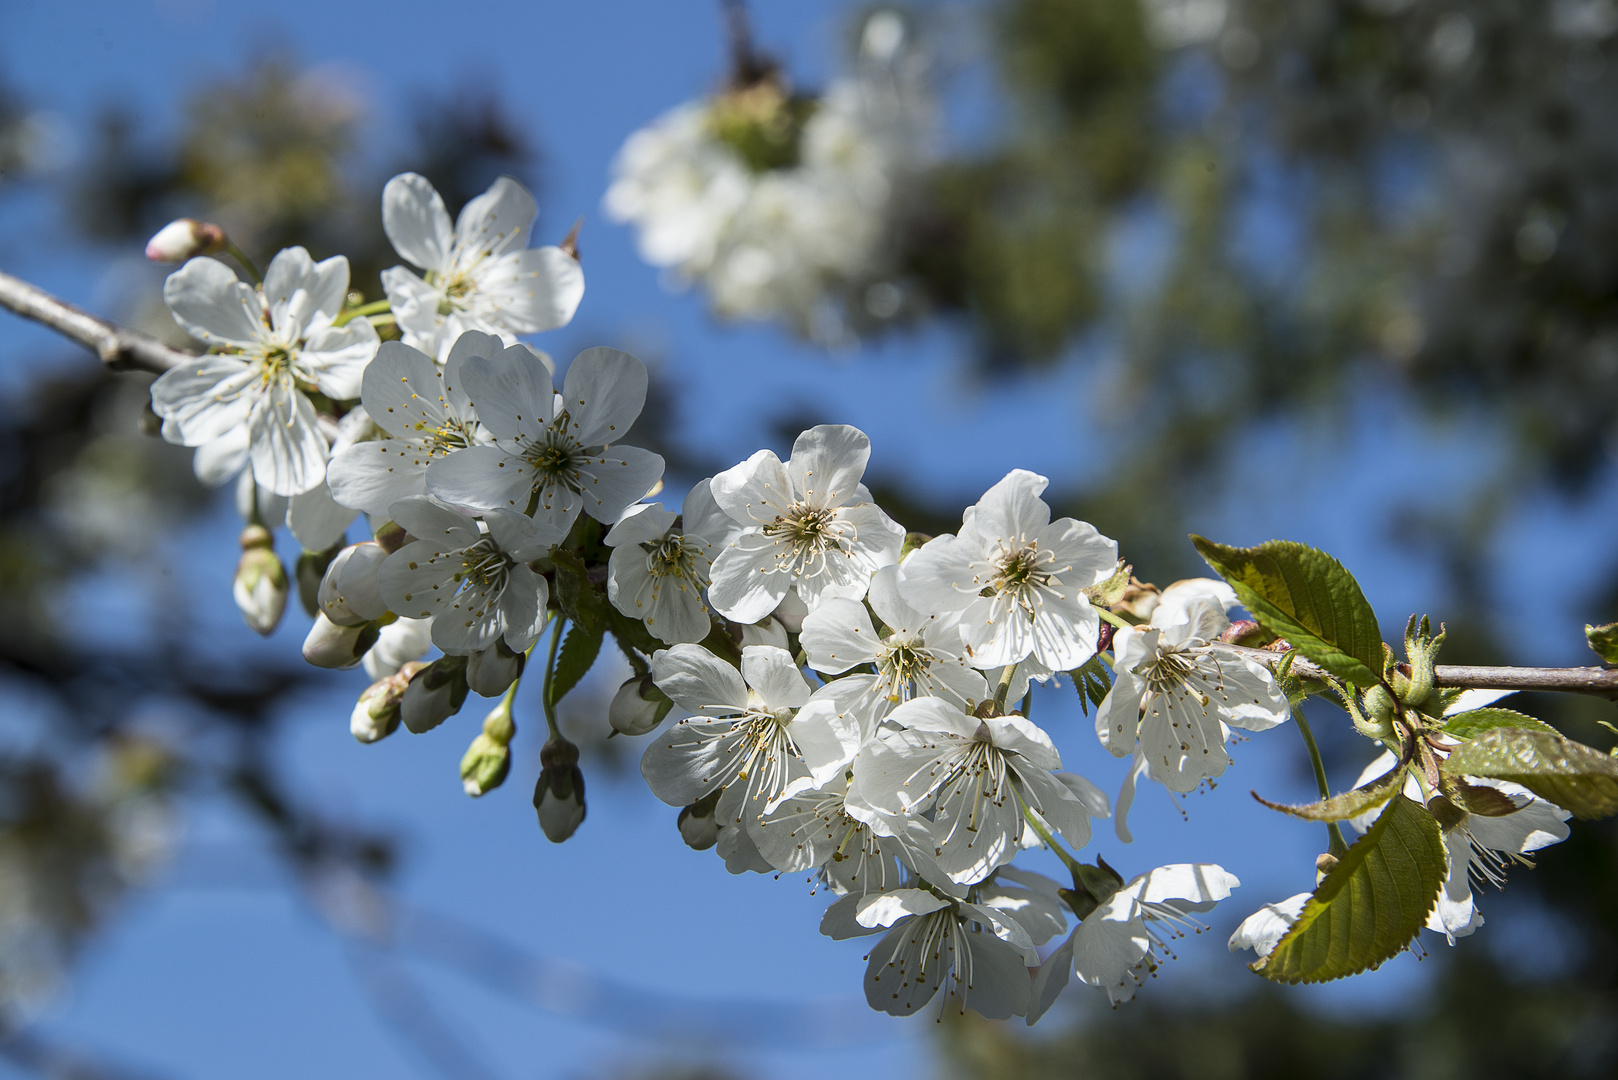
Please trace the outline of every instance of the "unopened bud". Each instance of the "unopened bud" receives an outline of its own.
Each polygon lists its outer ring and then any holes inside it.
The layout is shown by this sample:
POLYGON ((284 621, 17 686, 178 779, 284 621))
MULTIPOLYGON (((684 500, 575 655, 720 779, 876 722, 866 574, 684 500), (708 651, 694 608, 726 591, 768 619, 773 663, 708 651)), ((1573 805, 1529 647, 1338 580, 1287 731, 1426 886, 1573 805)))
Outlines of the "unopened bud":
POLYGON ((320 611, 335 624, 345 626, 368 622, 381 617, 388 609, 381 598, 377 571, 388 554, 378 543, 368 542, 343 547, 331 561, 319 584, 318 601, 320 611))
POLYGON ((508 745, 490 738, 487 734, 480 733, 471 743, 461 762, 461 776, 466 793, 473 797, 479 797, 501 785, 507 776, 510 765, 510 751, 508 745))
POLYGON ((301 606, 311 618, 319 612, 319 588, 327 568, 342 547, 340 543, 324 551, 317 552, 305 550, 301 553, 295 567, 294 574, 301 606))
POLYGON ((284 612, 289 591, 288 578, 284 567, 273 550, 273 539, 269 531, 261 526, 250 526, 242 531, 240 541, 243 552, 239 561, 233 584, 233 594, 237 605, 248 625, 259 634, 268 635, 275 629, 284 612))
POLYGON ((306 661, 314 666, 331 669, 341 669, 355 666, 377 639, 379 629, 373 624, 363 624, 352 626, 339 626, 331 622, 324 614, 319 614, 304 641, 302 652, 306 661))
POLYGON ((466 658, 462 656, 444 656, 418 670, 411 679, 401 701, 401 719, 409 732, 420 734, 434 728, 459 711, 467 694, 465 675, 466 658))
POLYGON ((393 732, 399 726, 401 701, 414 671, 425 665, 412 662, 396 673, 379 679, 361 694, 351 715, 351 733, 359 742, 369 744, 380 740, 393 732))
POLYGON ((1337 855, 1328 852, 1318 855, 1315 862, 1317 873, 1317 885, 1337 866, 1340 860, 1337 855))
POLYGON ((146 257, 155 262, 180 263, 196 256, 216 254, 226 248, 226 234, 219 225, 182 217, 166 225, 148 241, 145 250, 146 257))
POLYGON ((623 683, 615 695, 609 707, 609 722, 613 729, 623 735, 637 736, 653 731, 672 708, 672 701, 656 687, 650 674, 631 678, 623 683))
POLYGON ((511 649, 502 638, 493 645, 472 654, 469 659, 466 676, 469 688, 483 697, 495 697, 504 693, 515 679, 520 676, 525 666, 526 656, 511 649))
POLYGON ((708 850, 717 843, 719 828, 715 811, 720 791, 715 791, 705 798, 683 808, 678 815, 677 826, 684 842, 691 848, 698 851, 708 850))
POLYGON ((407 530, 392 521, 385 521, 374 530, 374 539, 387 553, 391 554, 403 547, 408 537, 407 530))
POLYGON ((533 800, 541 829, 552 843, 561 843, 572 836, 586 816, 584 777, 577 765, 578 751, 575 745, 561 737, 552 737, 541 750, 542 772, 536 785, 533 800))

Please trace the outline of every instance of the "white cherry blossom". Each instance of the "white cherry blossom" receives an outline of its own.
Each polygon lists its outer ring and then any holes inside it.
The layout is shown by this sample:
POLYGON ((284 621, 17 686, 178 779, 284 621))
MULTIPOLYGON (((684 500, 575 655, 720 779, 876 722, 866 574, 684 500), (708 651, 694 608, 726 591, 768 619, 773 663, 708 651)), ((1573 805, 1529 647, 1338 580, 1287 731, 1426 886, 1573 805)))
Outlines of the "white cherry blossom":
POLYGON ((915 1014, 943 990, 940 1012, 955 1000, 963 1014, 967 1007, 992 1020, 1024 1015, 1031 1001, 1028 967, 1037 962, 1033 939, 1015 918, 990 906, 951 899, 920 888, 901 888, 879 893, 850 894, 832 904, 822 921, 821 931, 835 940, 889 931, 869 953, 865 985, 867 1001, 874 1008, 899 1017, 915 1014))
POLYGON ((1174 864, 1148 871, 1125 884, 1086 915, 1064 944, 1048 956, 1035 977, 1028 1020, 1031 1025, 1051 1007, 1072 976, 1089 985, 1105 989, 1114 1004, 1134 998, 1137 989, 1160 965, 1159 949, 1167 953, 1167 940, 1206 929, 1193 914, 1208 911, 1240 884, 1237 878, 1215 864, 1174 864))
POLYGON ((513 652, 524 652, 537 639, 547 618, 548 585, 525 564, 546 554, 564 535, 552 526, 509 511, 488 511, 483 520, 488 532, 479 530, 479 523, 425 497, 412 497, 390 507, 390 518, 417 538, 388 557, 377 572, 382 598, 399 616, 432 620, 431 641, 448 655, 469 655, 503 638, 513 652))
POLYGON ((1232 953, 1244 949, 1252 949, 1259 958, 1267 957, 1292 928, 1313 893, 1299 893, 1282 901, 1266 905, 1243 921, 1229 939, 1228 946, 1232 953))
POLYGON ((1073 670, 1095 654, 1100 622, 1083 590, 1108 578, 1117 566, 1117 545, 1088 524, 1069 518, 1050 521, 1050 508, 1040 497, 1049 480, 1026 470, 1014 470, 990 489, 975 506, 965 512, 960 534, 937 536, 907 558, 899 588, 908 602, 921 611, 959 612, 963 637, 974 666, 994 669, 1032 657, 1051 671, 1073 670))
POLYGON ((817 694, 835 698, 841 706, 852 710, 867 734, 874 732, 877 721, 895 705, 916 696, 939 697, 968 712, 989 696, 983 675, 968 665, 955 618, 920 612, 904 601, 899 588, 900 567, 890 565, 879 568, 872 578, 868 596, 871 612, 860 602, 835 598, 825 600, 803 620, 800 641, 813 670, 837 676, 860 664, 873 664, 876 673, 848 675, 824 686, 817 694), (871 611, 881 620, 885 633, 879 633, 872 622, 871 611))
POLYGON ((607 597, 621 613, 642 620, 653 635, 668 644, 702 641, 713 627, 702 593, 708 586, 713 558, 734 526, 714 501, 705 479, 690 489, 679 514, 664 509, 660 503, 635 505, 628 508, 602 541, 613 550, 608 562, 607 597))
POLYGON ((860 482, 870 455, 870 441, 862 431, 845 425, 821 425, 800 433, 785 464, 772 451, 761 450, 743 463, 715 476, 710 485, 715 500, 739 528, 714 561, 710 600, 717 612, 739 623, 753 623, 773 612, 793 590, 811 611, 825 598, 862 599, 866 594, 873 572, 897 561, 905 531, 870 501, 870 494, 860 482))
MULTIPOLYGON (((328 467, 328 483, 337 502, 367 513, 376 522, 385 521, 388 508, 401 499, 427 494, 425 474, 429 463, 462 448, 489 443, 459 377, 464 363, 473 357, 492 358, 507 349, 499 338, 476 331, 466 331, 455 342, 442 366, 421 351, 401 342, 384 342, 363 378, 360 400, 382 437, 351 443, 335 451, 328 467)), ((518 344, 515 362, 548 364, 548 358, 518 344)))
POLYGON ((399 255, 425 272, 422 277, 401 266, 384 271, 382 280, 405 342, 442 361, 465 330, 475 330, 498 336, 510 346, 516 337, 567 325, 578 307, 585 286, 579 260, 556 246, 527 247, 537 209, 531 194, 511 177, 499 177, 486 192, 465 204, 453 228, 441 197, 426 179, 411 172, 390 179, 383 192, 383 223, 386 234, 399 255))
POLYGON ((848 812, 881 834, 896 834, 907 819, 925 818, 934 845, 933 858, 951 881, 964 884, 980 881, 1016 855, 1024 829, 1024 806, 1033 811, 1077 848, 1086 845, 1090 835, 1089 814, 1080 798, 1051 772, 1060 768, 1060 759, 1045 732, 1019 715, 978 719, 939 698, 915 698, 896 707, 885 720, 898 730, 886 731, 862 747, 853 767, 853 782, 847 798, 848 812))
POLYGON ((317 487, 324 478, 329 443, 307 393, 316 392, 337 401, 359 397, 362 372, 376 352, 379 338, 364 318, 334 327, 348 288, 349 270, 346 258, 339 256, 315 263, 301 246, 278 252, 258 289, 243 282, 225 264, 208 257, 192 259, 166 280, 163 294, 177 323, 213 350, 165 373, 152 386, 153 408, 163 420, 166 440, 199 448, 241 428, 247 432, 247 454, 256 483, 275 494, 290 497, 317 487))
POLYGON ((1139 751, 1150 762, 1151 776, 1175 792, 1191 792, 1205 779, 1221 776, 1231 760, 1226 749, 1230 726, 1263 731, 1290 718, 1290 706, 1268 666, 1216 640, 1228 622, 1222 600, 1203 595, 1183 603, 1159 603, 1150 626, 1119 629, 1113 639, 1115 683, 1096 713, 1095 728, 1102 745, 1119 758, 1139 751))
POLYGON ((858 748, 858 734, 829 710, 802 711, 810 696, 810 686, 786 651, 768 646, 749 646, 742 651, 741 672, 695 644, 678 644, 653 655, 651 666, 654 683, 680 707, 694 714, 653 737, 642 759, 642 774, 655 795, 671 805, 686 806, 724 788, 716 815, 721 826, 744 824, 756 836, 759 818, 772 812, 784 799, 841 775, 858 748))
POLYGON ((581 353, 568 368, 560 397, 553 392, 551 372, 539 359, 514 348, 492 357, 471 357, 461 367, 461 383, 492 443, 459 450, 429 463, 426 480, 429 491, 444 502, 476 511, 503 509, 528 514, 567 533, 581 510, 609 526, 656 484, 663 472, 663 459, 655 453, 619 443, 641 412, 648 383, 646 368, 635 356, 600 346, 581 353))

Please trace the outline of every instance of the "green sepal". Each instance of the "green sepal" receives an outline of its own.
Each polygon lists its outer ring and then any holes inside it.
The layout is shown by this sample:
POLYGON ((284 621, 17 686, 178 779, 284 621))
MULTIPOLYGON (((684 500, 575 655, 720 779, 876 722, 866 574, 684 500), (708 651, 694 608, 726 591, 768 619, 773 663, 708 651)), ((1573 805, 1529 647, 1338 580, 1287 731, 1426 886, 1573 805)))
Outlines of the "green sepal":
POLYGON ((1401 794, 1394 795, 1369 831, 1347 850, 1323 878, 1290 930, 1269 954, 1249 966, 1272 981, 1292 984, 1325 982, 1375 968, 1404 949, 1424 925, 1437 900, 1438 892, 1448 870, 1448 860, 1439 823, 1425 808, 1401 794))
POLYGON ((1328 554, 1295 542, 1274 540, 1252 548, 1236 548, 1214 543, 1194 534, 1191 539, 1208 564, 1232 586, 1241 601, 1265 630, 1287 640, 1300 654, 1338 677, 1363 688, 1380 683, 1386 654, 1375 616, 1355 578, 1328 554))
POLYGON ((1618 814, 1618 759, 1551 731, 1496 727, 1458 746, 1444 762, 1443 771, 1453 777, 1476 776, 1515 782, 1584 820, 1618 814))

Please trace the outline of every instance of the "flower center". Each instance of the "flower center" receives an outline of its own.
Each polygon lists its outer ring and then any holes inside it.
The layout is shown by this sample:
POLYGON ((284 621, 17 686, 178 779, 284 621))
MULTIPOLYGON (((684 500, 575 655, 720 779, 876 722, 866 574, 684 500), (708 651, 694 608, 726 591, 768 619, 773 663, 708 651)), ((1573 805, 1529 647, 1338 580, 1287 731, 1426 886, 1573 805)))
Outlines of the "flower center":
POLYGON ((525 449, 524 456, 536 469, 533 492, 536 503, 545 489, 558 485, 576 494, 581 493, 583 488, 580 468, 588 462, 588 456, 577 442, 565 433, 566 413, 553 422, 542 438, 531 443, 525 449))
POLYGON ((509 557, 495 546, 492 540, 485 539, 463 551, 461 568, 455 575, 457 581, 463 582, 470 587, 487 589, 497 594, 504 586, 512 563, 509 557))
POLYGON ((891 696, 901 700, 910 698, 915 684, 925 677, 933 659, 925 650, 920 639, 914 637, 895 634, 882 643, 876 659, 876 666, 888 686, 891 696))
POLYGON ((675 577, 695 580, 694 553, 683 536, 671 534, 655 545, 642 545, 648 551, 647 566, 649 574, 655 578, 675 577))
POLYGON ((844 536, 853 529, 848 523, 839 520, 832 510, 819 508, 800 502, 761 528, 764 535, 787 549, 776 557, 776 570, 811 576, 822 571, 830 552, 848 553, 851 536, 844 536))

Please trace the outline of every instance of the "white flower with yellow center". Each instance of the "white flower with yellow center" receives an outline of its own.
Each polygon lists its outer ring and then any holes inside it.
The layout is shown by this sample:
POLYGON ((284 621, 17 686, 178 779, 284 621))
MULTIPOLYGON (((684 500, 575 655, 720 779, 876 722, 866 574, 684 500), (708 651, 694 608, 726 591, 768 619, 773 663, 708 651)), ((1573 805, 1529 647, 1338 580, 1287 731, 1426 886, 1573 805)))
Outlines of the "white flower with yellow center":
POLYGON ((551 372, 538 357, 519 349, 467 360, 461 367, 461 385, 493 445, 471 446, 430 462, 425 478, 429 491, 442 501, 474 511, 505 509, 547 521, 566 533, 582 510, 604 524, 613 525, 627 507, 640 500, 661 479, 664 461, 658 454, 619 443, 641 412, 649 380, 645 367, 637 358, 612 348, 592 348, 577 356, 567 370, 560 397, 554 393, 551 372))
POLYGON ((243 282, 223 263, 207 257, 193 259, 166 280, 163 294, 177 323, 213 350, 165 373, 151 386, 153 408, 162 419, 165 439, 198 448, 244 428, 254 482, 275 495, 294 496, 318 487, 324 478, 329 442, 308 395, 314 392, 336 401, 358 398, 362 374, 379 346, 376 332, 364 318, 334 327, 348 288, 349 266, 341 255, 316 264, 301 246, 278 252, 258 289, 243 282))
POLYGON ((511 177, 500 177, 485 193, 467 202, 453 227, 441 197, 426 179, 411 172, 390 179, 383 192, 383 228, 398 254, 425 272, 421 277, 402 266, 383 271, 382 280, 405 342, 442 361, 464 331, 475 330, 501 337, 506 344, 514 344, 516 337, 567 325, 576 310, 585 289, 579 260, 556 246, 528 248, 529 233, 537 211, 532 195, 511 177))
POLYGON ((829 598, 803 620, 800 642, 814 671, 837 676, 861 664, 872 664, 875 674, 851 674, 828 683, 815 694, 833 699, 856 717, 867 737, 875 732, 877 722, 896 705, 913 697, 939 697, 969 713, 989 695, 983 675, 968 665, 955 618, 920 612, 905 602, 899 590, 900 567, 891 565, 880 568, 872 578, 867 603, 829 598), (872 610, 884 626, 880 633, 873 624, 872 610))
POLYGON ((1050 521, 1050 508, 1040 497, 1049 480, 1026 470, 1014 470, 990 489, 975 506, 965 511, 960 534, 935 537, 907 559, 899 587, 905 599, 919 611, 959 612, 963 638, 973 665, 986 670, 1020 662, 1031 656, 1051 672, 1076 669, 1095 654, 1100 622, 1083 590, 1108 578, 1117 566, 1117 545, 1086 523, 1069 518, 1050 521))
POLYGON ((871 501, 870 494, 860 481, 869 458, 871 444, 863 431, 844 425, 819 425, 800 434, 785 464, 771 451, 761 450, 745 462, 715 476, 710 485, 715 500, 739 528, 714 561, 710 599, 718 613, 738 623, 755 623, 776 609, 791 590, 813 611, 824 598, 863 599, 875 570, 896 562, 905 532, 871 501))
POLYGON ((642 620, 653 635, 668 644, 702 641, 713 627, 702 593, 708 586, 712 560, 733 525, 713 500, 705 479, 691 488, 678 515, 659 504, 639 504, 630 507, 607 534, 603 542, 613 549, 608 566, 607 592, 609 600, 625 615, 642 620))
POLYGON ((1038 815, 1076 848, 1085 846, 1090 836, 1089 812, 1079 796, 1052 773, 1062 764, 1047 734, 1022 716, 1010 715, 979 719, 939 698, 915 698, 896 707, 885 720, 896 728, 861 746, 847 800, 848 814, 869 824, 878 834, 901 835, 911 821, 924 821, 933 841, 932 858, 953 883, 976 883, 1015 857, 1025 830, 1024 809, 1038 815))
POLYGON ((841 775, 858 748, 858 732, 840 724, 831 710, 807 711, 810 687, 787 651, 768 646, 749 646, 742 651, 741 672, 698 645, 680 644, 654 654, 650 668, 655 684, 680 707, 694 714, 653 738, 642 759, 642 773, 653 793, 672 806, 688 806, 723 788, 716 812, 721 826, 743 825, 755 836, 759 818, 773 811, 784 799, 841 775))
POLYGON ((552 526, 509 511, 489 511, 482 520, 487 532, 479 528, 479 522, 421 496, 396 502, 388 515, 416 539, 386 558, 376 574, 383 602, 402 618, 432 620, 431 642, 447 654, 470 655, 502 639, 513 652, 523 653, 538 637, 547 619, 548 585, 527 563, 545 555, 565 535, 552 526))
MULTIPOLYGON (((1227 624, 1224 596, 1198 595, 1182 603, 1160 604, 1153 614, 1153 625, 1119 629, 1113 640, 1115 683, 1096 713, 1095 724, 1099 741, 1117 758, 1140 752, 1149 764, 1149 775, 1177 793, 1193 791, 1204 780, 1222 775, 1231 760, 1226 748, 1230 726, 1257 731, 1275 726, 1290 718, 1290 704, 1266 665, 1216 640, 1227 624)), ((1120 822, 1128 806, 1120 800, 1120 822)))

